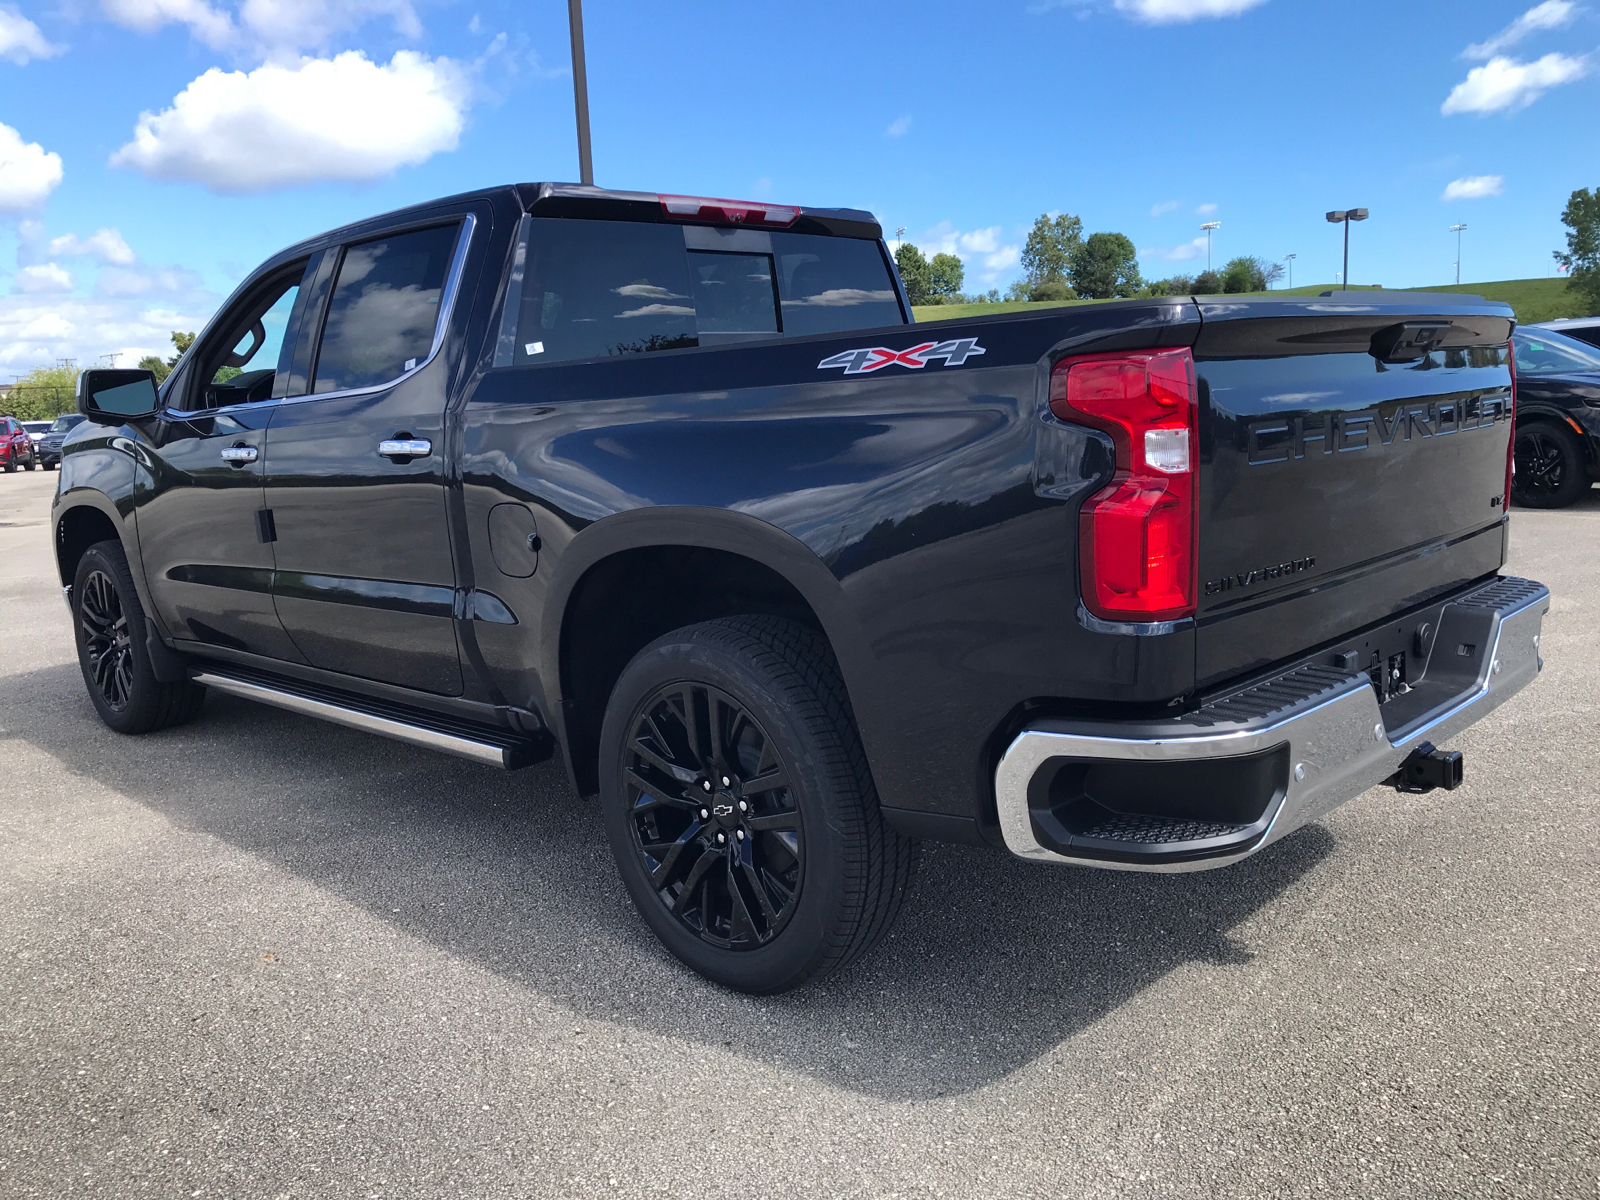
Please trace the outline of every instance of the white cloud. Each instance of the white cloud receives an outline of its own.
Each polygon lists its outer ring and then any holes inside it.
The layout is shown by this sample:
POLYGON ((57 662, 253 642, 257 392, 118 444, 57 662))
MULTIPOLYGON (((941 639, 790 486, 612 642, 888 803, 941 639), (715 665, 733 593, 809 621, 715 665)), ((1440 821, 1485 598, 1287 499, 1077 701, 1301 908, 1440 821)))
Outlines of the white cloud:
POLYGON ((24 143, 18 131, 0 122, 0 213, 19 214, 38 207, 62 180, 62 160, 57 153, 44 151, 38 143, 24 143))
POLYGON ((1550 53, 1535 61, 1526 63, 1504 57, 1495 57, 1482 66, 1471 69, 1466 79, 1455 87, 1440 108, 1444 116, 1467 112, 1484 113, 1526 107, 1550 88, 1575 81, 1588 73, 1588 57, 1574 57, 1558 53, 1550 53))
POLYGON ((908 115, 897 119, 888 126, 885 132, 887 136, 897 138, 905 135, 909 130, 914 119, 908 115))
POLYGON ((387 65, 372 62, 357 50, 326 59, 303 59, 293 67, 269 63, 247 74, 213 68, 189 84, 164 112, 140 114, 133 140, 112 155, 111 165, 132 167, 151 177, 195 181, 223 194, 255 193, 321 181, 371 181, 457 146, 468 100, 465 74, 453 61, 400 50, 387 65))
POLYGON ((1003 244, 1000 225, 961 233, 946 220, 914 242, 929 258, 938 253, 953 254, 961 258, 964 266, 971 275, 967 282, 969 290, 974 282, 985 287, 994 285, 1020 261, 1020 246, 1013 244, 1003 244))
POLYGON ((173 267, 133 270, 109 268, 101 272, 96 284, 96 294, 105 297, 139 297, 159 295, 172 300, 197 301, 207 296, 198 273, 183 268, 173 267))
POLYGON ((19 268, 14 279, 14 290, 19 293, 35 294, 68 292, 72 290, 73 280, 69 272, 52 262, 19 268))
POLYGON ((1483 42, 1468 46, 1463 56, 1470 59, 1487 60, 1520 42, 1531 33, 1560 27, 1568 23, 1577 10, 1577 5, 1570 0, 1545 0, 1520 16, 1495 35, 1483 42))
POLYGON ((1153 247, 1141 249, 1138 256, 1142 259, 1160 258, 1167 261, 1182 262, 1205 256, 1207 249, 1207 239, 1202 236, 1175 247, 1153 247))
POLYGON ((1195 209, 1195 215, 1204 216, 1210 216, 1214 214, 1218 211, 1218 205, 1215 203, 1207 203, 1199 206, 1195 209))
POLYGON ((1237 16, 1265 2, 1265 0, 1115 0, 1115 8, 1119 11, 1131 14, 1137 19, 1150 24, 1182 23, 1204 18, 1237 16))
POLYGON ((43 59, 64 53, 65 47, 50 43, 35 24, 14 8, 0 5, 0 59, 5 59, 22 66, 33 59, 43 59))
POLYGON ((1180 202, 1175 200, 1170 200, 1154 205, 1150 210, 1150 215, 1152 218, 1161 216, 1177 210, 1180 206, 1180 202))
POLYGON ((65 234, 49 241, 48 251, 52 257, 92 256, 108 263, 123 265, 133 263, 135 255, 117 229, 103 227, 87 238, 80 238, 74 234, 65 234))
POLYGON ((389 17, 398 35, 411 40, 421 37, 422 29, 410 0, 244 0, 234 10, 202 0, 101 0, 103 10, 113 21, 143 33, 168 24, 185 24, 197 40, 214 49, 254 53, 272 59, 292 58, 300 49, 324 47, 336 36, 355 30, 373 18, 389 17))
POLYGON ((0 297, 0 371, 9 376, 67 357, 86 364, 106 354, 117 354, 119 365, 130 366, 145 354, 171 355, 170 331, 201 329, 217 305, 218 297, 202 292, 181 299, 155 295, 140 299, 83 299, 67 296, 17 294, 0 297))
POLYGON ((1449 183, 1441 196, 1442 201, 1467 200, 1502 195, 1504 177, 1496 175, 1486 175, 1460 178, 1449 183))

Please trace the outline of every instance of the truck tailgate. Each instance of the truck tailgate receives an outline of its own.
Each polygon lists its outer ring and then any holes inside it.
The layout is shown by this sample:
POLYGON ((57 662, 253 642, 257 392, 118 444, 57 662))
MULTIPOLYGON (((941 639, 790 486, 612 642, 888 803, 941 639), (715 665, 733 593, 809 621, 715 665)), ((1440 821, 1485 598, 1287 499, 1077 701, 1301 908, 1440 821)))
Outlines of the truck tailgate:
MULTIPOLYGON (((1506 543, 1504 500, 1512 409, 1508 308, 1467 297, 1390 293, 1243 303, 1200 301, 1203 326, 1194 350, 1200 401, 1199 585, 1195 680, 1200 688, 1296 655, 1493 574, 1504 562, 1506 543)), ((1374 645, 1365 669, 1393 657, 1395 647, 1374 645)))

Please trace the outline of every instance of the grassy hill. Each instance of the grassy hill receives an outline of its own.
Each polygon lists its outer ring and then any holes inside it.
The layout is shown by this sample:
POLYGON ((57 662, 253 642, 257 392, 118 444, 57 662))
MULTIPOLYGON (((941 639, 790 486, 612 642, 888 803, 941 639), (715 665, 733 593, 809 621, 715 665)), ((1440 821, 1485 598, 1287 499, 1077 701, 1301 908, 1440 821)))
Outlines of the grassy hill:
MULTIPOLYGON (((1519 323, 1530 324, 1557 318, 1592 315, 1579 294, 1568 290, 1565 279, 1524 279, 1409 289, 1413 291, 1449 292, 1481 296, 1510 304, 1516 313, 1519 323)), ((923 306, 914 309, 917 322, 929 322, 1020 311, 1029 311, 1097 303, 1101 301, 1078 301, 1033 303, 1025 302, 923 306)), ((1331 288, 1329 283, 1254 294, 1278 296, 1314 296, 1331 288)))

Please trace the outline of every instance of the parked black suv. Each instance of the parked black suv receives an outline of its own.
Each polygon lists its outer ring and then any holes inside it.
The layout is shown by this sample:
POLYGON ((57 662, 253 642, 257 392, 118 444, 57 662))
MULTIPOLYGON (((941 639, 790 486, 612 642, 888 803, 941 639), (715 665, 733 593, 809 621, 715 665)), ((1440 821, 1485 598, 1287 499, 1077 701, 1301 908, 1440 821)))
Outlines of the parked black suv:
POLYGON ((1460 759, 1433 748, 1535 677, 1544 587, 1503 577, 1513 404, 1508 308, 1469 296, 1371 292, 1263 299, 1169 297, 916 325, 870 214, 538 184, 489 189, 390 214, 304 241, 263 263, 225 305, 157 392, 148 372, 86 371, 53 507, 55 542, 90 698, 111 728, 134 734, 190 719, 212 688, 514 769, 561 750, 577 794, 599 794, 612 850, 641 914, 676 956, 713 979, 753 992, 789 988, 849 962, 883 934, 905 894, 918 838, 989 844, 1036 861, 1176 872, 1237 862, 1379 782, 1418 789, 1460 782, 1460 759))
POLYGON ((1600 472, 1600 348, 1544 327, 1521 327, 1512 335, 1519 399, 1512 495, 1515 503, 1526 507, 1549 508, 1570 505, 1587 493, 1600 472))
POLYGON ((85 417, 80 412, 56 417, 38 444, 39 460, 47 471, 60 464, 63 444, 69 432, 84 421, 85 417))

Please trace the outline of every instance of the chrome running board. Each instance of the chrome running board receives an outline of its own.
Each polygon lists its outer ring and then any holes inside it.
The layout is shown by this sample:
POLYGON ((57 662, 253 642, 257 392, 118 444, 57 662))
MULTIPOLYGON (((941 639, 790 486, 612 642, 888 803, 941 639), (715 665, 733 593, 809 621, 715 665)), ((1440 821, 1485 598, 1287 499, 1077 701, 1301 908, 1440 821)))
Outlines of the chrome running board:
POLYGON ((239 678, 209 670, 191 671, 191 679, 197 684, 222 692, 408 743, 509 770, 529 766, 550 756, 545 742, 519 739, 509 731, 502 737, 491 731, 471 732, 461 729, 445 729, 370 711, 261 682, 239 678))

